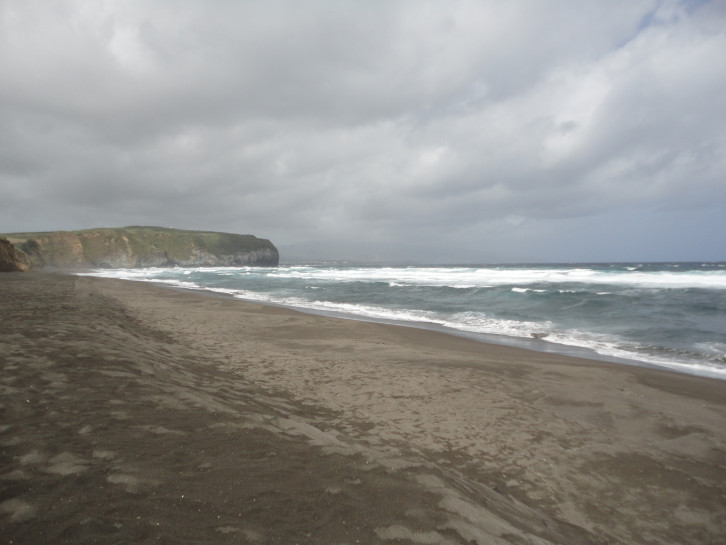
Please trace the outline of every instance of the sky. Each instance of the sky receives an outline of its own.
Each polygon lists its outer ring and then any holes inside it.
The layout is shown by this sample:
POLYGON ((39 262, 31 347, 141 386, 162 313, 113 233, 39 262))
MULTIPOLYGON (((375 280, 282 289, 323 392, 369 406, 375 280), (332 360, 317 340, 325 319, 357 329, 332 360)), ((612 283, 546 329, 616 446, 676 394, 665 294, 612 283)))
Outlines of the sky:
POLYGON ((454 263, 726 260, 726 0, 482 0, 470 1, 328 0, 253 1, 215 0, 0 0, 0 233, 148 225, 254 234, 274 241, 284 261, 321 259, 387 262, 454 263))

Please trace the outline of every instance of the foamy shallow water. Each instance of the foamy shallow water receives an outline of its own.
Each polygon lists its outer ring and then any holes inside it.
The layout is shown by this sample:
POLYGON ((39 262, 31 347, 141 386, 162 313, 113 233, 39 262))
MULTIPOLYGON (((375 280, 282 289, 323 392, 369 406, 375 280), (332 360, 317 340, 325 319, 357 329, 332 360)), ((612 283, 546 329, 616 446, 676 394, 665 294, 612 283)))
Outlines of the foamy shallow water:
POLYGON ((545 350, 569 353, 574 347, 584 350, 580 355, 627 360, 698 375, 726 379, 726 265, 722 263, 672 263, 658 264, 532 265, 423 267, 394 267, 327 265, 291 265, 274 268, 241 267, 93 270, 88 275, 155 282, 181 288, 213 291, 238 298, 360 319, 403 322, 424 327, 439 327, 464 334, 487 336, 487 340, 521 341, 533 349, 532 339, 537 338, 545 350))

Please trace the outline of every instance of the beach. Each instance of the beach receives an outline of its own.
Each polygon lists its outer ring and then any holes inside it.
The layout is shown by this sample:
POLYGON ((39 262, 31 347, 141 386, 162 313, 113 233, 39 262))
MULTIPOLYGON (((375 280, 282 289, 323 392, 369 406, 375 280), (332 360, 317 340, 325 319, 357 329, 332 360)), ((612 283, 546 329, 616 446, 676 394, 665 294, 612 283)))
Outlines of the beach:
POLYGON ((726 530, 726 381, 498 346, 428 330, 304 314, 290 309, 141 283, 36 271, 0 275, 0 539, 7 543, 202 543, 627 544, 723 543, 726 530))

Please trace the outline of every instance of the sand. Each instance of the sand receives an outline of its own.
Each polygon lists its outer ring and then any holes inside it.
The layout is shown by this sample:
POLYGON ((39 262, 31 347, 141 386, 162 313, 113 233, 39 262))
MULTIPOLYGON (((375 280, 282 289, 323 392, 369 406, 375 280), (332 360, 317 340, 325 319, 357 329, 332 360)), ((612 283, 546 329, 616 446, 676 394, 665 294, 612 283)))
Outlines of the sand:
POLYGON ((626 544, 722 544, 726 538, 726 382, 484 344, 431 331, 315 316, 286 309, 132 282, 35 272, 0 274, 0 543, 201 543, 626 544))

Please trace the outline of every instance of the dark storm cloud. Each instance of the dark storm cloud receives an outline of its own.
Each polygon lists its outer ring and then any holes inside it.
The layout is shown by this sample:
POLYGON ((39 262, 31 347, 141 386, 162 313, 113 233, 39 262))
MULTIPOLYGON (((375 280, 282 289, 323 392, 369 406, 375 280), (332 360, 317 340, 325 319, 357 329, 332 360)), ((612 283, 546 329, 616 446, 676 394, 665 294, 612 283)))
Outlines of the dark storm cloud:
POLYGON ((726 210, 726 60, 726 10, 722 2, 635 1, 609 2, 523 1, 507 2, 231 2, 48 2, 3 0, 0 13, 0 231, 70 229, 103 225, 154 224, 248 232, 271 238, 291 256, 436 260, 565 259, 724 259, 726 210))

